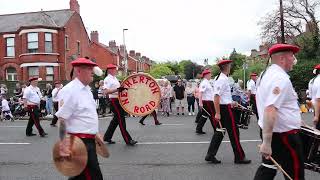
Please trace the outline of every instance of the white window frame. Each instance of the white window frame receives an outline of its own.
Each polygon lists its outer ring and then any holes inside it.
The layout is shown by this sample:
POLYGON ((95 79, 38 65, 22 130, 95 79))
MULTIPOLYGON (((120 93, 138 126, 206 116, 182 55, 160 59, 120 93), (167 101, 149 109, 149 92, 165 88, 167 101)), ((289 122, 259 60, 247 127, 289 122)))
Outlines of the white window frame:
POLYGON ((9 37, 5 38, 6 42, 5 40, 6 44, 6 57, 15 57, 15 38, 13 37, 9 37), (13 39, 13 44, 12 45, 8 45, 8 39, 13 39), (8 51, 9 53, 8 48, 12 48, 13 50, 12 49, 13 54, 10 54, 9 56, 8 51))
POLYGON ((38 76, 39 78, 39 66, 31 66, 29 67, 28 68, 28 75, 29 77, 38 76), (30 69, 34 69, 32 68, 37 69, 37 73, 31 74, 30 73, 30 69))
POLYGON ((46 66, 46 81, 53 81, 54 79, 54 67, 52 66, 46 66), (52 67, 52 71, 47 69, 51 69, 52 67), (52 72, 49 72, 50 71, 52 72))
POLYGON ((6 75, 6 80, 9 81, 18 81, 17 75, 17 71, 16 68, 12 67, 8 67, 8 68, 7 67, 5 71, 6 75), (8 69, 13 69, 16 71, 14 72, 12 72, 8 73, 8 69))
POLYGON ((45 53, 52 53, 53 51, 53 34, 51 33, 46 32, 45 35, 45 53), (49 38, 50 36, 50 38, 47 39, 47 34, 49 38), (47 45, 51 46, 50 47, 50 49, 48 49, 49 47, 47 45))
POLYGON ((31 33, 27 33, 27 49, 28 53, 35 53, 39 52, 39 34, 36 32, 29 32, 31 33), (29 39, 29 35, 30 35, 33 34, 37 34, 37 38, 36 42, 35 40, 31 41, 29 39), (38 48, 30 48, 29 45, 30 43, 34 43, 38 44, 35 46, 38 48))

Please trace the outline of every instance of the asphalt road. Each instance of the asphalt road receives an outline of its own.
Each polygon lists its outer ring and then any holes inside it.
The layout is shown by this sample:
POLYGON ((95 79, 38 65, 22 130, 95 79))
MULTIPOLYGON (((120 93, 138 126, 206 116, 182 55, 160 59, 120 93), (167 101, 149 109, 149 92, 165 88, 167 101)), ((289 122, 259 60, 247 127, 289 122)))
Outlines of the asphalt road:
MULTIPOLYGON (((256 122, 253 118, 248 130, 241 130, 241 135, 242 145, 246 153, 247 158, 252 160, 252 164, 248 165, 235 165, 233 162, 233 153, 229 142, 224 142, 221 146, 218 153, 217 158, 222 160, 222 164, 218 165, 208 164, 204 159, 213 131, 211 126, 208 121, 204 129, 208 134, 202 135, 196 135, 194 122, 195 116, 172 116, 167 118, 159 116, 159 120, 164 124, 160 126, 155 126, 153 120, 149 117, 145 120, 146 126, 138 125, 138 118, 127 118, 127 124, 128 130, 132 137, 140 143, 133 147, 126 146, 118 129, 117 129, 113 139, 117 144, 108 145, 111 156, 107 159, 99 158, 100 166, 105 180, 111 180, 210 180, 246 180, 253 179, 256 170, 260 163, 260 156, 257 151, 257 146, 260 142, 256 122)), ((51 153, 54 142, 58 139, 57 127, 49 127, 49 121, 42 121, 45 131, 49 133, 49 137, 43 138, 38 136, 30 137, 25 137, 25 128, 27 121, 18 121, 14 122, 0 122, 0 180, 53 180, 68 179, 59 174, 55 168, 51 158, 51 153), (9 144, 11 143, 23 143, 21 144, 9 144)), ((306 169, 306 180, 319 180, 319 174, 306 169)), ((104 133, 111 118, 105 118, 100 120, 100 132, 104 133)), ((308 114, 303 116, 310 124, 311 116, 312 115, 308 114)), ((279 172, 276 179, 278 180, 283 179, 283 175, 279 172)), ((227 135, 224 140, 229 141, 227 135)))

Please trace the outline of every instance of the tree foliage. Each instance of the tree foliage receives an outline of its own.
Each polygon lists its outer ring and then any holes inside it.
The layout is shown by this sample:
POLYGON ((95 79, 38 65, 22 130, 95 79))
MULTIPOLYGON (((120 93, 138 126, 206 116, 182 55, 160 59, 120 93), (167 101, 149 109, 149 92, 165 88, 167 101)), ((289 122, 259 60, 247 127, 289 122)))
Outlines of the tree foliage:
MULTIPOLYGON (((284 18, 285 36, 295 43, 302 47, 302 53, 301 57, 310 58, 314 58, 319 55, 320 46, 319 21, 316 15, 320 5, 320 0, 283 0, 283 12, 284 18), (304 28, 304 24, 308 29, 308 34, 305 33, 304 28)), ((275 43, 280 36, 281 38, 280 17, 280 9, 273 11, 269 13, 257 24, 261 26, 262 30, 261 35, 264 41, 271 43, 275 43)))
POLYGON ((163 77, 164 76, 169 75, 173 75, 174 73, 168 66, 167 64, 157 64, 153 66, 150 71, 150 75, 153 76, 153 77, 158 79, 163 77))

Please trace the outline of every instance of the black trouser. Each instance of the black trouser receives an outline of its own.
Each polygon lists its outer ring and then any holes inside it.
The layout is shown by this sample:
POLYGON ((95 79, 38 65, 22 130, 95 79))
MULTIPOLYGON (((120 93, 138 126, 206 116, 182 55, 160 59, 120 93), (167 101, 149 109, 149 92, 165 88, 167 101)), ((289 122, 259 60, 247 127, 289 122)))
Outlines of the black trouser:
MULTIPOLYGON (((155 110, 150 114, 153 116, 155 124, 159 124, 159 121, 157 119, 157 114, 155 110)), ((142 117, 139 122, 142 123, 143 123, 145 119, 148 115, 146 115, 142 117)))
POLYGON ((250 97, 250 104, 252 105, 252 109, 256 116, 257 120, 257 122, 259 118, 257 109, 256 100, 256 95, 255 94, 251 94, 250 97))
MULTIPOLYGON (((198 121, 198 123, 196 129, 197 132, 202 132, 203 127, 207 120, 207 118, 209 118, 212 126, 214 130, 216 127, 217 123, 214 119, 215 114, 214 105, 213 101, 202 101, 203 105, 203 107, 206 111, 203 110, 199 111, 201 116, 200 117, 198 121)), ((199 114, 198 112, 198 114, 197 117, 199 114)))
POLYGON ((30 116, 29 119, 26 130, 26 135, 31 135, 33 130, 33 125, 35 125, 38 130, 38 131, 40 135, 44 134, 44 131, 40 124, 39 116, 40 114, 40 110, 38 106, 34 105, 30 106, 28 104, 27 108, 28 106, 28 111, 30 116))
POLYGON ((99 97, 99 102, 100 114, 105 114, 106 113, 106 109, 107 105, 106 98, 102 98, 104 97, 100 98, 99 97))
POLYGON ((69 180, 89 180, 87 179, 94 180, 103 180, 103 177, 100 169, 98 160, 96 152, 96 148, 95 139, 91 139, 81 138, 81 139, 84 143, 87 149, 88 154, 88 158, 86 168, 82 171, 80 175, 74 177, 70 177, 69 180))
POLYGON ((110 100, 111 104, 110 108, 114 115, 112 120, 111 121, 107 130, 104 135, 104 140, 111 140, 115 130, 118 125, 119 125, 120 130, 123 137, 126 143, 130 143, 128 142, 133 139, 131 137, 130 135, 126 129, 125 114, 125 112, 119 103, 118 99, 112 98, 110 100))
MULTIPOLYGON (((231 110, 231 105, 220 105, 221 123, 224 129, 225 127, 226 129, 231 143, 235 158, 235 160, 243 160, 245 157, 245 155, 239 140, 239 130, 235 122, 235 121, 232 109, 231 110)), ((215 156, 218 150, 223 138, 219 138, 218 142, 215 138, 214 139, 216 133, 221 133, 217 131, 216 130, 211 140, 210 145, 208 151, 208 155, 211 156, 215 156)))
POLYGON ((188 112, 191 112, 191 109, 193 113, 195 108, 194 106, 195 102, 195 97, 193 96, 187 96, 188 110, 188 112))
MULTIPOLYGON (((51 125, 55 125, 57 123, 58 119, 56 115, 53 115, 53 119, 51 123, 51 125)), ((53 106, 56 114, 56 112, 57 112, 59 107, 58 102, 53 102, 53 106)))
MULTIPOLYGON (((302 142, 299 135, 298 130, 288 131, 290 132, 280 133, 273 133, 271 148, 272 148, 272 156, 281 166, 289 175, 293 180, 304 180, 304 168, 303 151, 303 147, 302 142)), ((277 169, 274 165, 271 160, 268 160, 262 157, 262 165, 258 169, 255 175, 254 180, 273 180, 276 175, 277 169)), ((284 176, 286 180, 288 180, 287 176, 284 176)))

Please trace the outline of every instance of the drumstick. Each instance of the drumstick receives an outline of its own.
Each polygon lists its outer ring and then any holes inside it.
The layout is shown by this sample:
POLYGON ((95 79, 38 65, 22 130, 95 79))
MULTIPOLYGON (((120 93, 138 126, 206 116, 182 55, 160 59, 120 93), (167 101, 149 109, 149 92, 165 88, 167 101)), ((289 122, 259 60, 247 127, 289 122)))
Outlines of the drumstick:
POLYGON ((283 174, 290 180, 293 180, 281 166, 282 165, 278 164, 271 156, 269 157, 272 162, 279 168, 277 169, 280 169, 283 174))
MULTIPOLYGON (((293 180, 281 166, 272 156, 269 156, 270 160, 275 164, 273 165, 276 165, 279 170, 280 168, 280 170, 289 180, 293 180)), ((261 145, 258 145, 258 147, 259 149, 261 145)))
MULTIPOLYGON (((217 122, 218 121, 218 122, 220 126, 220 128, 223 128, 221 124, 220 120, 215 119, 216 118, 214 118, 217 122)), ((211 115, 205 110, 206 109, 202 107, 203 110, 211 117, 211 115)))

